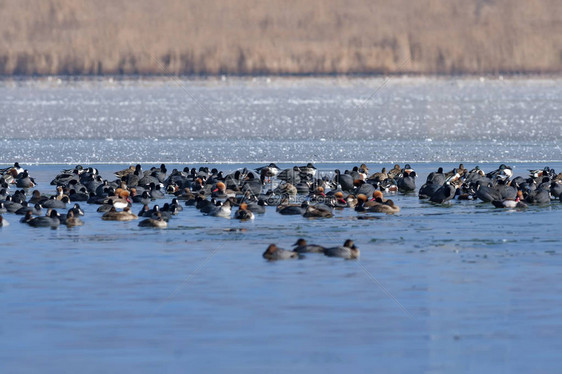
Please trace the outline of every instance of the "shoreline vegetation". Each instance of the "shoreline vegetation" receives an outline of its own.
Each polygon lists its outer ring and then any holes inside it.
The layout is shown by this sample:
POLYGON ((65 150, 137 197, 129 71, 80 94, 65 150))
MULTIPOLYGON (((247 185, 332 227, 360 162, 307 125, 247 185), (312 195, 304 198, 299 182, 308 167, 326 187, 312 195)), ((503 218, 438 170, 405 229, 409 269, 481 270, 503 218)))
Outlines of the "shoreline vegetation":
POLYGON ((179 75, 186 76, 266 76, 413 75, 557 75, 562 73, 562 3, 558 0, 421 0, 371 1, 347 0, 272 1, 262 2, 252 0, 224 1, 138 0, 133 2, 102 0, 95 2, 67 0, 22 0, 18 1, 0 1, 0 76, 100 75, 155 76, 179 75))

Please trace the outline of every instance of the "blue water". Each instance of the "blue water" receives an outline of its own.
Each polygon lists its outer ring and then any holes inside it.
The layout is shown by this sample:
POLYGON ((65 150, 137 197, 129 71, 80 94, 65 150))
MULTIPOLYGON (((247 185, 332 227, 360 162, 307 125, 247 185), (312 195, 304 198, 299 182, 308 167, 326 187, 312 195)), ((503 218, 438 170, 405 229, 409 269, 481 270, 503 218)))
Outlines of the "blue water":
MULTIPOLYGON (((206 217, 188 206, 162 230, 140 229, 137 222, 103 222, 95 206, 84 205, 84 227, 38 230, 19 223, 16 215, 4 215, 10 226, 0 228, 0 373, 56 372, 301 372, 305 373, 392 372, 559 372, 562 347, 562 266, 560 229, 562 205, 559 201, 521 211, 500 210, 471 200, 439 207, 419 200, 415 194, 391 196, 401 208, 400 214, 359 219, 353 210, 337 211, 334 218, 322 220, 278 215, 273 207, 252 222, 206 217), (300 260, 269 263, 260 256, 270 242, 287 249, 300 237, 321 245, 336 245, 351 237, 362 252, 359 261, 348 261, 311 254, 300 260)), ((166 161, 168 168, 205 165, 227 171, 274 161, 285 167, 312 161, 325 173, 366 162, 372 171, 409 161, 419 174, 417 185, 441 165, 448 171, 462 162, 469 169, 477 165, 488 172, 504 162, 514 167, 515 176, 547 165, 562 172, 561 79, 437 79, 398 77, 386 80, 375 78, 284 79, 280 78, 179 80, 45 79, 0 81, 0 168, 19 160, 39 183, 37 188, 44 193, 55 193, 49 182, 60 170, 79 164, 97 166, 104 178, 113 179, 112 173, 139 161, 145 169, 166 161)))
MULTIPOLYGON (((398 195, 391 197, 403 210, 396 216, 373 215, 373 220, 358 220, 356 212, 344 209, 328 220, 278 215, 273 207, 250 223, 205 216, 190 206, 171 220, 167 230, 140 229, 135 222, 103 222, 93 206, 85 206, 84 227, 39 230, 18 223, 14 215, 4 215, 11 225, 0 229, 3 244, 0 253, 0 314, 0 363, 3 372, 116 372, 126 370, 150 371, 237 372, 289 371, 304 372, 340 372, 351 368, 355 372, 484 372, 556 372, 560 363, 562 302, 560 298, 562 267, 560 226, 562 203, 520 211, 497 210, 490 205, 465 200, 443 207, 421 201, 414 195, 398 195), (260 256, 270 242, 288 248, 299 236, 318 244, 333 245, 352 237, 361 251, 360 261, 348 261, 311 254, 302 260, 268 263, 260 256), (244 231, 224 231, 236 227, 244 231)), ((48 183, 64 165, 41 165, 28 167, 43 192, 55 191, 48 183)), ((422 179, 439 165, 430 163, 413 165, 422 179)), ((528 168, 545 166, 536 164, 514 164, 515 175, 525 175, 528 168)), ((97 165, 107 179, 120 165, 97 165)), ((318 164, 319 169, 349 168, 351 164, 318 164)), ((244 165, 217 165, 224 170, 233 170, 244 165)), ((497 164, 480 164, 484 170, 492 170, 497 164)), ((562 169, 562 163, 550 163, 551 168, 562 169)), ((391 165, 370 164, 371 170, 391 165)), ((447 169, 455 164, 439 164, 447 169)))

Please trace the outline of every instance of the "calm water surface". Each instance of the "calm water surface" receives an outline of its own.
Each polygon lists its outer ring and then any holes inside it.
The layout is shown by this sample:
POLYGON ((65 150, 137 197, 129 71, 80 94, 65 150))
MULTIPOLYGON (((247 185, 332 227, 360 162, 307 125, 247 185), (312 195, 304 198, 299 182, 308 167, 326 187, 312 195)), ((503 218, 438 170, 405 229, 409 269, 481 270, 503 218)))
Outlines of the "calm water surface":
MULTIPOLYGON (((93 206, 85 205, 85 227, 38 230, 18 223, 14 215, 5 215, 12 225, 1 229, 2 248, 0 252, 1 342, 0 364, 5 372, 56 371, 114 372, 131 369, 146 371, 250 371, 340 372, 350 367, 359 372, 385 371, 473 372, 556 371, 560 363, 562 302, 560 298, 562 269, 560 225, 562 206, 559 202, 522 211, 495 210, 490 204, 460 201, 444 207, 422 202, 414 195, 392 197, 403 208, 399 215, 358 220, 355 211, 338 211, 332 220, 279 216, 273 207, 250 223, 204 216, 189 206, 163 230, 140 229, 135 222, 104 222, 93 206), (361 250, 360 261, 348 261, 310 254, 303 260, 268 263, 260 256, 270 242, 288 248, 299 236, 322 245, 338 244, 352 237, 361 250), (233 228, 244 228, 242 232, 224 231, 233 228)), ((29 166, 43 192, 53 192, 49 180, 66 165, 29 166)), ((422 179, 439 165, 414 164, 422 179)), ((108 178, 121 166, 98 165, 102 174, 108 178)), ((534 164, 514 164, 516 175, 524 173, 534 164)), ((323 164, 321 169, 346 168, 351 164, 323 164)), ((227 171, 243 165, 217 165, 227 171)), ((498 165, 481 164, 486 171, 498 165)), ((551 163, 550 167, 562 168, 561 163, 551 163)), ((449 169, 454 164, 438 164, 449 169)))
MULTIPOLYGON (((38 230, 18 223, 18 217, 5 215, 11 225, 0 230, 0 371, 8 373, 47 372, 122 372, 126 370, 157 372, 366 372, 559 372, 562 347, 562 274, 561 237, 562 205, 558 202, 522 211, 499 210, 477 202, 454 202, 447 206, 435 206, 419 200, 414 194, 392 197, 402 209, 401 214, 360 219, 354 211, 338 211, 333 219, 321 220, 279 216, 272 207, 252 223, 208 217, 187 206, 164 230, 140 229, 137 222, 103 222, 95 206, 84 205, 85 227, 38 230), (317 244, 334 245, 352 237, 362 252, 359 261, 347 261, 311 254, 302 260, 268 263, 260 256, 270 242, 288 248, 299 236, 317 244)), ((527 175, 527 169, 548 166, 562 172, 561 79, 520 79, 506 80, 394 78, 386 83, 381 79, 360 79, 148 80, 58 80, 54 78, 28 81, 0 81, 0 163, 24 162, 44 193, 55 193, 49 181, 62 169, 78 163, 97 165, 106 179, 130 162, 142 162, 145 169, 162 161, 173 167, 208 165, 228 170, 275 161, 291 163, 314 161, 321 170, 345 169, 366 160, 372 171, 397 162, 410 162, 419 174, 418 187, 438 165, 450 170, 462 161, 468 169, 477 165, 492 171, 503 161, 513 166, 515 175, 527 175)))

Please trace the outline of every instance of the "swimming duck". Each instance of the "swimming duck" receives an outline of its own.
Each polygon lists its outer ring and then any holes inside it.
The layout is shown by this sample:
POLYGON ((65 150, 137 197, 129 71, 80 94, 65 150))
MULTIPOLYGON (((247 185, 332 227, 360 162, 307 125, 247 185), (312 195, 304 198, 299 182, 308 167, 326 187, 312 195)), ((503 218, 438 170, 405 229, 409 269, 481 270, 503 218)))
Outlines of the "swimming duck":
POLYGON ((254 214, 248 209, 248 205, 246 203, 242 203, 239 207, 239 208, 235 213, 234 218, 244 220, 250 220, 254 219, 254 214))
POLYGON ((219 182, 217 183, 216 183, 215 187, 212 191, 211 196, 216 198, 223 199, 229 198, 231 197, 235 197, 235 193, 231 190, 226 188, 226 186, 223 182, 219 182))
POLYGON ((74 211, 72 210, 73 209, 69 210, 65 217, 62 217, 61 222, 61 223, 66 225, 68 227, 80 226, 84 225, 84 223, 79 217, 75 215, 74 211))
POLYGON ((317 204, 319 205, 308 206, 303 214, 303 217, 312 218, 332 218, 333 214, 331 210, 326 205, 322 204, 317 204))
POLYGON ((288 200, 285 199, 277 208, 277 212, 282 215, 303 215, 309 205, 308 201, 304 201, 299 205, 293 205, 295 204, 290 205, 288 204, 288 200))
POLYGON ((128 221, 136 219, 138 219, 138 216, 130 212, 130 208, 126 207, 123 211, 117 211, 115 207, 112 207, 111 209, 102 216, 102 220, 121 221, 128 221))
POLYGON ((13 196, 7 196, 5 201, 4 202, 5 209, 10 213, 14 213, 18 210, 23 207, 23 205, 17 202, 13 201, 13 196))
POLYGON ((355 246, 353 240, 349 239, 345 241, 343 246, 327 248, 323 251, 325 255, 331 257, 340 257, 346 259, 354 259, 359 257, 360 253, 359 249, 355 246))
POLYGON ((51 198, 43 202, 42 205, 45 208, 62 209, 66 209, 67 204, 71 201, 69 199, 66 195, 60 200, 58 200, 56 196, 52 196, 51 198))
POLYGON ((42 216, 36 217, 26 222, 31 226, 34 227, 47 227, 56 228, 60 225, 60 221, 56 210, 50 210, 47 216, 42 216))
POLYGON ((276 260, 280 260, 293 259, 298 258, 298 253, 280 248, 279 248, 274 244, 270 244, 262 256, 266 259, 272 261, 276 260))
POLYGON ((159 212, 158 212, 150 218, 140 221, 138 227, 142 227, 166 228, 168 224, 167 223, 162 217, 161 213, 159 212))
POLYGON ((266 211, 266 206, 268 205, 265 200, 259 199, 257 203, 255 202, 248 202, 247 205, 247 209, 251 211, 255 214, 264 214, 266 211))
POLYGON ((20 220, 21 223, 27 223, 33 219, 34 218, 32 213, 31 211, 27 211, 24 216, 20 220))
POLYGON ((19 209, 14 213, 18 215, 23 215, 27 214, 28 210, 33 215, 39 216, 42 215, 42 205, 37 203, 37 204, 32 205, 27 203, 28 202, 24 202, 22 208, 19 209))
POLYGON ((306 240, 301 238, 294 243, 295 249, 294 247, 293 251, 299 253, 323 253, 326 249, 322 246, 311 244, 307 244, 306 240))
POLYGON ((383 200, 378 199, 379 204, 375 205, 372 206, 366 209, 368 212, 372 212, 390 214, 394 214, 400 212, 400 208, 396 205, 395 205, 393 201, 389 199, 384 202, 381 201, 383 200))
POLYGON ((119 209, 123 209, 132 205, 132 202, 130 198, 130 192, 121 188, 117 188, 119 189, 116 189, 114 195, 111 195, 106 199, 105 204, 112 204, 115 208, 119 209))
POLYGON ((222 205, 218 206, 214 206, 208 214, 210 216, 226 218, 230 218, 231 212, 231 202, 227 199, 222 205))

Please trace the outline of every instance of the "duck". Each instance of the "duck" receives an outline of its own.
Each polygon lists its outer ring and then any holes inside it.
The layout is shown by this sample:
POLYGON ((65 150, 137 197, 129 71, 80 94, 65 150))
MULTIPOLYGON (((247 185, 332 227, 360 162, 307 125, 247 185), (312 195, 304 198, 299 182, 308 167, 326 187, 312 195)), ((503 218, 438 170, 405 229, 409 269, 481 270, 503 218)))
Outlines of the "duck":
POLYGON ((181 211, 183 211, 183 208, 180 204, 177 198, 173 198, 170 204, 170 207, 175 206, 175 213, 173 214, 177 214, 181 211))
POLYGON ((24 189, 35 187, 36 185, 35 181, 29 175, 27 170, 26 170, 17 177, 16 182, 16 186, 19 188, 26 188, 24 189))
POLYGON ((71 189, 69 193, 69 199, 72 201, 86 201, 89 199, 89 195, 87 191, 86 187, 81 187, 77 192, 75 189, 71 189))
POLYGON ((270 244, 265 251, 262 256, 266 259, 270 261, 280 260, 293 259, 298 258, 298 253, 293 251, 286 250, 278 247, 274 244, 270 244))
POLYGON ((343 175, 339 169, 335 169, 335 178, 334 182, 339 185, 340 185, 342 190, 348 192, 352 192, 355 188, 354 182, 354 178, 350 175, 345 173, 343 175))
POLYGON ((504 164, 501 164, 499 168, 485 175, 489 178, 491 179, 504 180, 509 180, 513 174, 512 168, 504 164))
POLYGON ((261 167, 256 168, 255 170, 259 173, 260 173, 260 179, 264 184, 266 181, 266 179, 270 181, 272 177, 274 177, 278 175, 281 170, 280 169, 275 163, 270 163, 269 165, 261 167))
POLYGON ((73 209, 70 209, 64 218, 60 221, 68 227, 80 226, 84 225, 84 223, 79 217, 75 215, 73 209))
POLYGON ((165 228, 168 226, 167 222, 163 219, 161 214, 160 212, 156 212, 151 218, 143 219, 145 220, 140 221, 138 226, 141 227, 165 228))
POLYGON ((34 227, 46 227, 57 228, 60 224, 60 220, 58 214, 56 210, 49 210, 48 215, 36 217, 26 222, 31 226, 34 227))
POLYGON ((17 202, 13 201, 13 196, 7 196, 5 201, 4 202, 5 209, 10 213, 14 213, 24 206, 23 205, 17 202))
POLYGON ((143 191, 139 196, 137 189, 132 189, 131 192, 132 198, 132 202, 135 203, 140 203, 144 205, 147 204, 151 204, 149 203, 153 200, 152 199, 148 191, 143 191))
POLYGON ((402 174, 402 170, 399 164, 395 164, 393 168, 387 173, 388 177, 388 178, 392 179, 396 178, 402 174))
POLYGON ((359 257, 360 253, 359 249, 355 245, 352 239, 347 239, 343 246, 333 247, 329 248, 325 248, 324 254, 329 257, 340 257, 346 259, 355 259, 359 257))
POLYGON ((394 179, 392 178, 387 178, 387 179, 379 183, 379 188, 383 191, 392 193, 398 191, 398 187, 394 179))
POLYGON ((257 203, 256 202, 252 202, 246 203, 247 205, 247 209, 254 213, 255 214, 264 214, 266 211, 267 202, 262 199, 259 199, 257 203))
POLYGON ((383 181, 387 179, 388 177, 388 175, 384 166, 381 171, 382 172, 377 172, 370 176, 367 180, 368 181, 372 181, 372 183, 378 183, 383 181))
POLYGON ((510 199, 498 200, 492 201, 492 204, 497 208, 519 209, 523 209, 528 207, 526 203, 522 201, 523 197, 522 191, 518 191, 517 193, 517 197, 514 199, 510 199))
POLYGON ((298 194, 298 190, 297 189, 293 184, 289 183, 281 183, 274 191, 274 193, 280 195, 285 195, 294 196, 298 194))
POLYGON ((416 187, 415 182, 416 174, 410 166, 411 165, 407 164, 406 165, 402 174, 402 176, 397 177, 396 183, 399 191, 403 193, 407 193, 415 191, 416 187))
POLYGON ((533 191, 532 191, 526 196, 525 201, 526 203, 533 204, 537 205, 550 204, 550 194, 549 190, 541 189, 537 189, 533 191))
POLYGON ((444 184, 434 191, 429 197, 429 201, 436 204, 442 204, 453 199, 455 196, 456 191, 455 187, 449 184, 444 184))
POLYGON ((194 195, 189 187, 185 187, 179 194, 176 194, 176 198, 179 200, 186 201, 190 201, 195 199, 195 195, 194 195))
POLYGON ((305 239, 301 238, 300 237, 293 245, 295 248, 294 247, 293 251, 299 253, 324 253, 325 249, 325 247, 318 245, 311 244, 309 245, 305 239))
POLYGON ((230 218, 231 212, 231 202, 227 199, 224 203, 219 206, 214 206, 208 214, 210 216, 226 218, 230 218))
POLYGON ((71 201, 69 199, 66 195, 60 200, 57 199, 57 196, 52 196, 51 198, 43 202, 42 205, 44 208, 59 209, 66 209, 67 204, 71 201))
POLYGON ((27 214, 28 211, 32 213, 32 215, 34 215, 38 216, 42 215, 42 205, 38 203, 33 205, 29 204, 26 202, 24 202, 22 208, 18 209, 15 213, 17 215, 23 215, 27 214))
POLYGON ((1 214, 0 216, 0 227, 4 227, 9 226, 9 222, 5 220, 2 216, 1 214))
POLYGON ((485 202, 490 202, 495 201, 502 200, 502 198, 500 192, 495 188, 489 185, 479 184, 476 190, 476 197, 485 202))
POLYGON ((236 196, 235 195, 234 191, 230 190, 227 190, 226 185, 222 182, 217 182, 215 186, 211 193, 211 196, 217 198, 224 199, 232 197, 236 196))
POLYGON ((308 201, 304 201, 299 205, 289 205, 287 199, 285 199, 277 208, 277 212, 282 215, 303 215, 309 205, 308 201))
POLYGON ((127 176, 130 174, 135 172, 136 168, 134 165, 129 166, 131 167, 115 172, 114 174, 118 179, 122 179, 122 178, 127 176))
POLYGON ((108 198, 110 199, 105 200, 105 202, 101 205, 98 207, 97 212, 104 213, 109 211, 113 208, 115 207, 112 198, 108 198))
POLYGON ((123 209, 131 206, 132 202, 130 199, 130 192, 122 188, 116 188, 114 196, 110 196, 106 199, 106 203, 109 203, 111 201, 113 206, 118 209, 123 209))
POLYGON ((322 204, 317 204, 319 205, 312 205, 308 206, 303 214, 303 217, 312 218, 332 218, 333 214, 331 210, 326 205, 322 204))
POLYGON ((242 203, 239 207, 239 208, 235 213, 234 218, 244 220, 250 220, 254 219, 254 213, 248 209, 248 205, 246 203, 242 203))
POLYGON ((424 199, 428 199, 432 197, 442 186, 442 184, 438 184, 431 182, 433 181, 428 181, 420 188, 418 192, 418 196, 420 200, 424 199))
POLYGON ((376 201, 380 203, 379 204, 366 208, 366 211, 371 212, 390 214, 394 214, 400 212, 400 208, 396 205, 394 204, 393 200, 388 199, 384 202, 381 201, 383 200, 376 201))
POLYGON ((123 211, 117 211, 115 207, 112 207, 111 209, 102 216, 102 220, 119 221, 128 221, 136 219, 138 219, 138 216, 130 212, 130 208, 126 207, 123 211))
POLYGON ((33 211, 27 211, 24 216, 20 219, 20 223, 27 223, 34 218, 32 212, 33 211))
POLYGON ((300 169, 296 166, 292 167, 294 168, 285 169, 278 173, 277 178, 288 183, 295 184, 299 183, 301 179, 300 174, 300 169))

